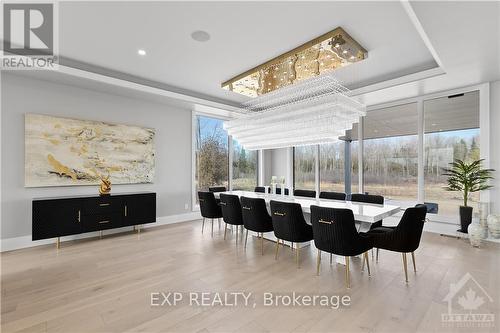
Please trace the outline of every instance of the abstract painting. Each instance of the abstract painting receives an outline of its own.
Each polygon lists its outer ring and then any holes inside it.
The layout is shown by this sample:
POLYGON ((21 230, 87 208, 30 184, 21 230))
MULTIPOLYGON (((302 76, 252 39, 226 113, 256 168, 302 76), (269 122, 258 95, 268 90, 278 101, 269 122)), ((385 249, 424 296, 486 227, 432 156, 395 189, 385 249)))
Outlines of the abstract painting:
POLYGON ((32 187, 83 185, 96 185, 100 183, 100 177, 105 177, 109 175, 112 184, 153 183, 155 167, 154 129, 125 125, 114 124, 97 121, 71 119, 37 114, 25 114, 25 187, 32 187))

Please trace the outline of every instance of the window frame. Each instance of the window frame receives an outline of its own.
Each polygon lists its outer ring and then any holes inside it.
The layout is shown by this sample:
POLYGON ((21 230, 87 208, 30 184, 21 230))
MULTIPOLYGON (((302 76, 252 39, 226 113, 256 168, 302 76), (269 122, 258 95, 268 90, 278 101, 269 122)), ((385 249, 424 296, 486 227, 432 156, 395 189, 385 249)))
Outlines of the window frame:
MULTIPOLYGON (((490 135, 489 122, 490 116, 489 93, 490 83, 483 83, 476 85, 469 86, 402 99, 391 102, 378 104, 367 107, 368 112, 381 109, 412 103, 416 103, 418 116, 417 133, 417 138, 418 148, 417 153, 418 165, 417 178, 418 186, 416 202, 422 204, 425 200, 424 158, 425 156, 425 142, 424 138, 425 134, 424 101, 448 96, 458 94, 476 91, 479 91, 479 128, 480 158, 484 160, 483 167, 490 168, 490 135)), ((358 192, 363 194, 365 189, 364 182, 364 128, 363 124, 365 119, 361 116, 358 126, 358 136, 357 140, 352 140, 358 142, 358 192)), ((455 216, 452 218, 438 214, 430 214, 429 218, 431 221, 457 224, 458 220, 455 216)), ((319 167, 319 145, 316 145, 318 148, 316 155, 316 191, 320 190, 319 167)), ((480 191, 480 202, 490 202, 490 190, 480 191)), ((295 149, 293 149, 293 153, 291 169, 293 170, 293 186, 295 189, 295 149)), ((400 202, 393 200, 395 204, 402 204, 407 202, 400 202)))
MULTIPOLYGON (((261 169, 260 160, 262 157, 261 150, 254 150, 256 153, 256 169, 255 186, 262 186, 259 182, 260 176, 259 170, 261 169)), ((233 179, 233 172, 232 167, 234 164, 234 159, 231 159, 231 164, 227 166, 232 166, 229 168, 231 171, 231 175, 230 188, 232 191, 233 179)), ((232 141, 237 141, 237 140, 228 135, 228 138, 231 137, 231 145, 232 150, 229 154, 234 156, 234 142, 232 141)), ((229 171, 228 169, 228 173, 229 175, 229 171)))
MULTIPOLYGON (((206 117, 223 121, 230 120, 232 117, 208 113, 195 110, 191 110, 191 138, 192 142, 191 153, 191 190, 192 194, 191 203, 191 210, 195 212, 200 210, 200 206, 197 202, 196 173, 196 142, 197 120, 198 116, 206 117)), ((233 138, 231 135, 227 135, 228 145, 228 162, 227 166, 228 174, 228 190, 232 190, 233 176, 233 169, 232 167, 233 163, 234 149, 233 138)), ((260 163, 261 150, 257 150, 256 180, 257 187, 259 184, 259 180, 261 177, 261 170, 260 163)))
MULTIPOLYGON (((445 97, 451 95, 475 91, 479 91, 479 122, 480 158, 484 160, 483 165, 486 169, 490 167, 490 130, 489 126, 490 114, 490 83, 481 83, 483 84, 474 85, 412 97, 399 99, 395 101, 373 105, 367 107, 368 112, 379 109, 411 103, 417 103, 418 121, 417 128, 418 126, 418 189, 417 202, 422 204, 425 200, 425 191, 424 168, 425 145, 424 138, 425 133, 424 112, 424 101, 437 98, 445 97)), ((228 121, 232 117, 205 113, 193 110, 192 113, 192 207, 193 211, 199 210, 199 205, 196 205, 195 153, 196 145, 195 137, 196 123, 196 116, 200 115, 228 121)), ((364 119, 362 116, 359 121, 357 138, 358 148, 358 193, 364 193, 363 169, 364 146, 363 127, 364 119)), ((292 189, 295 188, 295 149, 291 149, 291 154, 287 154, 287 179, 291 178, 289 183, 293 185, 292 189)), ((259 149, 257 161, 257 182, 258 186, 263 185, 264 179, 264 163, 265 163, 263 151, 259 149)), ((231 166, 233 161, 232 157, 233 145, 231 136, 228 136, 229 161, 228 166, 228 181, 230 190, 232 183, 232 170, 231 166)), ((458 218, 449 218, 440 215, 430 214, 428 218, 432 221, 457 224, 458 218)), ((319 172, 319 144, 316 149, 315 187, 318 194, 320 185, 319 172)), ((480 202, 490 202, 490 190, 480 191, 480 202)))

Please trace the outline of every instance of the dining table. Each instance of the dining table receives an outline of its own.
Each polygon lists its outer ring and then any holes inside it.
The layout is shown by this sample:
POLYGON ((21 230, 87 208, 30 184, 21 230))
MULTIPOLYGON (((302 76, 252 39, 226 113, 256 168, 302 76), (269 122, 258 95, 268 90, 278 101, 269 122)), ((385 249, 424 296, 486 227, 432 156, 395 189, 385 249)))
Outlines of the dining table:
MULTIPOLYGON (((396 214, 401 210, 400 206, 389 204, 376 204, 328 199, 297 196, 281 194, 276 194, 239 190, 231 190, 233 191, 214 192, 215 197, 219 198, 221 193, 235 195, 239 197, 257 198, 261 198, 265 200, 267 208, 270 214, 270 200, 297 203, 301 206, 306 222, 310 223, 310 209, 311 205, 315 205, 321 207, 350 209, 353 213, 357 226, 357 231, 365 231, 369 229, 371 224, 396 214)), ((263 234, 265 239, 276 242, 276 238, 272 232, 263 234)), ((345 264, 344 256, 336 256, 336 263, 345 264)), ((302 247, 309 246, 311 242, 307 242, 295 245, 302 247)), ((284 245, 292 247, 291 243, 284 242, 284 245)))
POLYGON ((388 204, 374 204, 358 202, 336 200, 328 199, 304 197, 289 195, 273 194, 249 191, 233 190, 234 191, 216 192, 214 193, 217 199, 221 193, 236 195, 241 198, 242 196, 252 198, 261 198, 265 200, 269 209, 269 203, 271 200, 287 202, 292 202, 300 204, 304 213, 306 214, 310 214, 310 206, 315 205, 320 207, 337 208, 343 208, 352 210, 356 221, 368 224, 376 222, 400 212, 400 206, 388 204))

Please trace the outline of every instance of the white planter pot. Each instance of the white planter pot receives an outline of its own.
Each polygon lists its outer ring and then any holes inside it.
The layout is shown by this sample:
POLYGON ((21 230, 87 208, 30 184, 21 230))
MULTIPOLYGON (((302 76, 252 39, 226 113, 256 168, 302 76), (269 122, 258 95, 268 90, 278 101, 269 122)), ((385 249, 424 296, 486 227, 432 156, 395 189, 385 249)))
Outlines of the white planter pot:
POLYGON ((488 216, 488 226, 489 232, 492 237, 496 239, 500 238, 500 215, 496 214, 492 214, 488 216))
POLYGON ((477 222, 479 221, 475 221, 469 225, 468 228, 468 232, 469 240, 472 246, 475 247, 480 247, 481 243, 482 235, 482 230, 481 225, 477 222))
POLYGON ((481 235, 482 239, 487 239, 488 237, 488 232, 487 219, 483 219, 485 220, 480 220, 479 224, 481 229, 481 235))

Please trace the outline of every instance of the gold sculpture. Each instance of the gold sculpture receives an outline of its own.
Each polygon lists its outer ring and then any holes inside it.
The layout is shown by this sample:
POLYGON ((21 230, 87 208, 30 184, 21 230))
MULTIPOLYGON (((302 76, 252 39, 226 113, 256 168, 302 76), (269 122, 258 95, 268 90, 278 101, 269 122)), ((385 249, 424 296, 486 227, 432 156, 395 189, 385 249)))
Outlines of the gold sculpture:
POLYGON ((100 195, 109 195, 111 190, 111 181, 109 180, 110 176, 109 174, 106 176, 100 176, 101 182, 99 190, 100 195))

